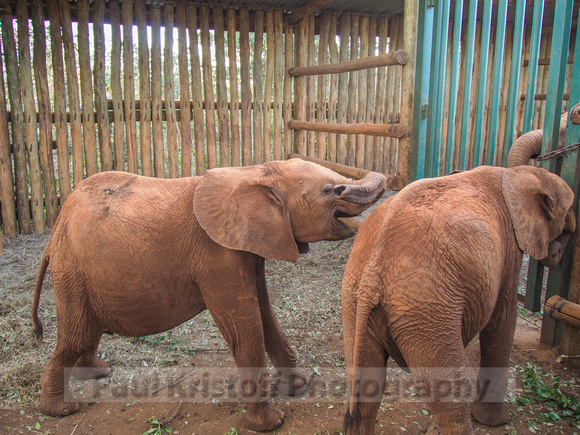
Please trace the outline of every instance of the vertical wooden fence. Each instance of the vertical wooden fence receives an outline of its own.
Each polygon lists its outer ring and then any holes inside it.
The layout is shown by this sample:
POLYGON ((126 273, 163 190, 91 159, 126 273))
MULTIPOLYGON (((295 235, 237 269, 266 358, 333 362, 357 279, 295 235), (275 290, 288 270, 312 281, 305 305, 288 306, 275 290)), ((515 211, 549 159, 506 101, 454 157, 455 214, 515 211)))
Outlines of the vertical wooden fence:
MULTIPOLYGON (((401 47, 402 18, 364 16, 352 13, 311 15, 292 26, 286 22, 282 11, 200 5, 180 0, 150 5, 144 0, 125 1, 113 0, 32 0, 31 5, 21 1, 13 11, 9 0, 0 0, 1 49, 0 64, 0 193, 1 225, 4 236, 43 231, 54 224, 60 205, 80 181, 94 173, 112 169, 159 177, 197 176, 216 166, 248 165, 285 157, 294 150, 294 131, 287 126, 292 119, 326 122, 394 123, 399 119, 401 66, 310 76, 302 89, 287 72, 294 65, 319 65, 396 52, 401 47), (304 104, 305 118, 295 117, 304 104)), ((314 132, 307 134, 305 154, 393 174, 396 170, 397 138, 314 132)))

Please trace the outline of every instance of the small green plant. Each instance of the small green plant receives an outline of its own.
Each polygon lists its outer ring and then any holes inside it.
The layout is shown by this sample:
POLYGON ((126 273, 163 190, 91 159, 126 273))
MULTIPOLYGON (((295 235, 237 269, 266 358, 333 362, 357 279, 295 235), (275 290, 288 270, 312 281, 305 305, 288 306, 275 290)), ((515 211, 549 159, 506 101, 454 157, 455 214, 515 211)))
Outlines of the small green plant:
POLYGON ((238 432, 236 428, 232 427, 229 431, 225 432, 224 435, 238 435, 238 432))
POLYGON ((525 393, 516 398, 513 403, 517 405, 525 405, 536 404, 541 407, 541 411, 536 419, 528 421, 528 428, 533 432, 538 431, 537 423, 550 423, 559 422, 563 420, 569 420, 571 425, 580 429, 580 398, 565 394, 560 390, 561 382, 561 376, 550 373, 545 373, 539 368, 534 366, 529 362, 523 372, 524 391, 525 393), (546 382, 548 377, 554 380, 550 383, 546 382))
POLYGON ((173 428, 167 426, 159 421, 157 417, 153 417, 145 422, 151 426, 147 431, 142 434, 145 435, 158 435, 173 434, 173 428))

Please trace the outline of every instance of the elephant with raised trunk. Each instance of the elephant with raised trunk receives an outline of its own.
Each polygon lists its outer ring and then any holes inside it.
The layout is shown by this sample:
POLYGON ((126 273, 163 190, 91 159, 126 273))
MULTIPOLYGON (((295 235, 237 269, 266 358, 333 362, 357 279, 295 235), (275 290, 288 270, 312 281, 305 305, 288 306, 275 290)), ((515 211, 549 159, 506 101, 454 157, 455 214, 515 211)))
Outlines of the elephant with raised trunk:
POLYGON ((309 380, 306 373, 297 368, 296 357, 275 316, 267 292, 265 274, 265 258, 295 261, 301 252, 306 252, 311 241, 348 239, 354 232, 339 219, 356 215, 370 206, 385 192, 385 177, 371 172, 362 180, 351 180, 317 164, 291 159, 251 167, 214 169, 199 177, 175 179, 156 179, 118 172, 105 172, 89 177, 77 186, 64 204, 42 257, 35 290, 33 309, 34 330, 39 338, 43 335, 37 312, 43 278, 50 262, 58 323, 58 343, 41 381, 40 409, 48 415, 62 416, 75 412, 80 405, 64 401, 69 384, 64 369, 72 366, 84 378, 108 376, 110 368, 96 353, 103 332, 129 336, 143 336, 162 332, 181 324, 208 308, 229 346, 239 369, 243 396, 248 397, 245 421, 248 428, 260 431, 274 429, 282 424, 285 414, 270 402, 270 386, 265 372, 266 351, 279 371, 279 389, 292 396, 306 391, 309 380))
POLYGON ((517 287, 523 251, 551 266, 558 262, 576 223, 573 208, 573 192, 561 178, 543 169, 530 166, 504 168, 483 166, 472 170, 443 177, 414 182, 384 202, 368 216, 359 231, 346 266, 342 290, 343 327, 349 399, 344 425, 344 434, 372 434, 386 381, 386 366, 389 356, 401 367, 409 369, 421 394, 428 403, 443 434, 469 434, 473 432, 471 414, 481 423, 496 426, 506 422, 508 415, 504 400, 506 392, 509 360, 517 315, 517 287), (481 358, 479 374, 471 366, 464 348, 478 333, 480 341, 481 358))

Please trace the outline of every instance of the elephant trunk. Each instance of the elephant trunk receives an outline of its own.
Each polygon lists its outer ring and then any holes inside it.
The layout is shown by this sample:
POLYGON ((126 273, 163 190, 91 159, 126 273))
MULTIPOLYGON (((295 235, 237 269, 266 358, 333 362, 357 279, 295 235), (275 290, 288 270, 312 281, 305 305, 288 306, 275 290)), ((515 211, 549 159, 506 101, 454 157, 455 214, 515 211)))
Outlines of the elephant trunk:
POLYGON ((548 256, 540 261, 546 267, 554 267, 559 263, 566 249, 568 242, 576 227, 576 223, 574 211, 571 206, 566 215, 564 228, 560 236, 551 242, 548 247, 548 256))
POLYGON ((386 178, 382 174, 375 172, 369 172, 363 179, 353 182, 353 184, 343 184, 335 186, 335 192, 339 192, 339 199, 352 203, 361 204, 370 204, 376 201, 386 190, 386 178))
MULTIPOLYGON (((539 129, 528 132, 518 138, 514 143, 509 152, 507 166, 508 168, 523 165, 527 165, 530 158, 533 158, 538 156, 541 150, 543 134, 543 129, 539 129)), ((558 145, 558 149, 563 147, 565 139, 565 135, 568 117, 567 112, 561 115, 558 145)))

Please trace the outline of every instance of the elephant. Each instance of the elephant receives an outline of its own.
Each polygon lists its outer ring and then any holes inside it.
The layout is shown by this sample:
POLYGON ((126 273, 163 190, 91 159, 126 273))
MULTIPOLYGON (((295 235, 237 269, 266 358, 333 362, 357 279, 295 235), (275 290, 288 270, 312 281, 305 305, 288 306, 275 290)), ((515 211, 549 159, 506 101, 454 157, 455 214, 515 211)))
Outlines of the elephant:
POLYGON ((135 337, 159 333, 175 327, 208 309, 233 354, 240 377, 242 394, 246 399, 245 425, 255 431, 272 430, 281 425, 285 416, 270 400, 270 384, 266 375, 266 351, 277 369, 280 391, 292 396, 306 392, 310 380, 305 371, 297 367, 297 357, 276 318, 266 288, 265 259, 296 261, 300 253, 307 252, 309 243, 321 240, 341 240, 352 236, 355 232, 339 219, 357 215, 378 200, 385 191, 385 176, 372 171, 361 180, 352 180, 319 165, 298 158, 245 167, 211 169, 201 176, 172 179, 151 178, 123 172, 101 172, 80 182, 64 204, 41 259, 34 295, 32 317, 36 337, 42 339, 42 326, 38 318, 38 306, 43 279, 49 263, 53 282, 58 330, 57 346, 41 379, 40 410, 47 415, 65 416, 78 410, 78 402, 64 402, 68 387, 68 367, 80 368, 85 378, 107 377, 112 370, 96 353, 103 333, 135 337))
POLYGON ((574 193, 561 178, 543 169, 532 166, 508 168, 481 166, 469 171, 413 182, 378 206, 363 223, 357 235, 345 269, 342 290, 342 315, 348 391, 348 407, 344 420, 344 434, 373 434, 377 414, 386 384, 386 367, 389 356, 402 368, 409 371, 418 390, 430 407, 436 423, 444 435, 473 433, 470 412, 481 423, 496 426, 507 422, 508 414, 504 401, 507 387, 509 359, 517 315, 517 285, 524 251, 551 267, 560 260, 566 244, 577 224, 572 206, 574 193), (480 342, 480 370, 477 378, 464 348, 478 333, 480 342))

